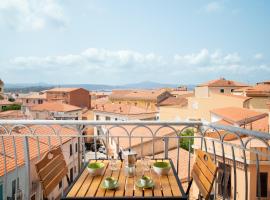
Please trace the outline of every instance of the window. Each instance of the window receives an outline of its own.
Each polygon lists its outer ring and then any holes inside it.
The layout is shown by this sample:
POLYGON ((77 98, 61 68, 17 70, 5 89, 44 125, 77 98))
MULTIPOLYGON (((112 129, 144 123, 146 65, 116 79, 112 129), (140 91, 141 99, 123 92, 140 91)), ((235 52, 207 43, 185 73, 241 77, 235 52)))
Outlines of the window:
POLYGON ((73 152, 72 144, 70 144, 70 156, 72 156, 73 152))
POLYGON ((16 196, 15 195, 16 189, 16 180, 13 180, 12 183, 12 197, 16 196))
POLYGON ((59 183, 58 187, 59 187, 60 190, 62 187, 62 179, 59 183))
POLYGON ((224 93, 224 89, 220 89, 220 93, 224 93))
POLYGON ((115 121, 118 121, 117 117, 116 119, 115 117, 115 121))
POLYGON ((26 103, 29 103, 29 99, 26 99, 26 103))
POLYGON ((42 104, 43 102, 44 101, 39 99, 38 102, 38 104, 42 104))
POLYGON ((99 115, 96 115, 96 121, 98 121, 100 119, 99 115))
POLYGON ((78 144, 76 142, 75 147, 75 151, 77 154, 78 150, 78 144))
POLYGON ((0 184, 0 200, 3 200, 4 196, 3 198, 3 186, 4 185, 0 184))
POLYGON ((235 89, 231 89, 231 92, 235 91, 233 90, 235 89))
POLYGON ((260 196, 258 188, 259 184, 259 180, 258 178, 257 185, 257 197, 267 197, 268 181, 268 174, 267 172, 263 172, 261 173, 260 174, 260 182, 261 194, 260 196))
POLYGON ((70 181, 73 182, 73 168, 71 168, 70 171, 70 181))
POLYGON ((112 119, 110 117, 106 116, 105 119, 106 121, 110 121, 112 119))

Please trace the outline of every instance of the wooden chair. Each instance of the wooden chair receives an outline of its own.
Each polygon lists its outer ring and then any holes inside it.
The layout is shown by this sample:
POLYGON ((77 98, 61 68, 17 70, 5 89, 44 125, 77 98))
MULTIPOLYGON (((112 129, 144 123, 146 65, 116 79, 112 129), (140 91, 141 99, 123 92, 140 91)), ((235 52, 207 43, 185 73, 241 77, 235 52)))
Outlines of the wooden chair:
POLYGON ((65 161, 64 156, 62 152, 61 147, 57 147, 46 153, 40 161, 35 164, 37 173, 39 178, 40 179, 43 191, 43 195, 45 199, 48 198, 49 195, 59 183, 63 178, 65 176, 66 176, 68 184, 70 184, 70 181, 67 175, 68 171, 68 168, 65 161))
POLYGON ((196 150, 197 154, 196 158, 191 174, 192 177, 189 183, 186 193, 186 195, 189 195, 189 193, 193 180, 194 180, 200 191, 198 199, 202 199, 202 196, 205 200, 209 200, 210 196, 215 179, 217 175, 218 168, 212 160, 210 155, 207 153, 201 150, 196 150))

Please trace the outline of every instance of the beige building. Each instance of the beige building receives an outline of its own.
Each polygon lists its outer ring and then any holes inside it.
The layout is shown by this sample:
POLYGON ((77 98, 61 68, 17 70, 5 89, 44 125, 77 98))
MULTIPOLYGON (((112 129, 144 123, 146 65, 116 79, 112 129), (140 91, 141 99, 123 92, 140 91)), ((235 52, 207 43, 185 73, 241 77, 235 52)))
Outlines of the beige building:
POLYGON ((176 102, 169 105, 160 104, 159 109, 160 120, 166 121, 167 120, 195 120, 210 121, 210 110, 218 108, 227 107, 234 106, 232 107, 247 108, 248 106, 248 100, 251 98, 246 97, 227 94, 212 93, 207 97, 202 96, 198 95, 195 90, 195 95, 192 97, 183 98, 178 100, 180 102, 176 102))
POLYGON ((247 108, 249 106, 248 103, 249 97, 234 95, 232 93, 235 89, 240 88, 247 87, 247 85, 233 81, 222 78, 221 79, 210 81, 206 83, 198 85, 195 89, 194 95, 182 96, 184 97, 176 99, 169 104, 164 103, 160 103, 159 108, 160 120, 195 120, 210 121, 210 110, 217 108, 227 107, 231 106, 243 108, 247 108))
POLYGON ((35 92, 31 93, 29 95, 23 96, 18 99, 20 99, 22 103, 22 107, 21 110, 27 115, 29 115, 29 111, 31 108, 32 107, 36 105, 43 104, 41 103, 47 102, 46 93, 44 92, 35 92))
POLYGON ((143 108, 149 110, 156 110, 158 104, 165 99, 170 96, 173 96, 165 89, 158 89, 156 90, 113 90, 111 95, 109 96, 109 100, 114 103, 123 104, 133 105, 134 106, 143 108))
POLYGON ((249 86, 248 85, 243 83, 240 83, 235 81, 229 80, 224 79, 226 78, 220 78, 220 79, 208 81, 208 82, 201 84, 196 87, 195 88, 195 96, 197 95, 200 97, 205 97, 205 98, 209 97, 212 93, 231 94, 235 91, 234 90, 241 88, 245 88, 249 86))

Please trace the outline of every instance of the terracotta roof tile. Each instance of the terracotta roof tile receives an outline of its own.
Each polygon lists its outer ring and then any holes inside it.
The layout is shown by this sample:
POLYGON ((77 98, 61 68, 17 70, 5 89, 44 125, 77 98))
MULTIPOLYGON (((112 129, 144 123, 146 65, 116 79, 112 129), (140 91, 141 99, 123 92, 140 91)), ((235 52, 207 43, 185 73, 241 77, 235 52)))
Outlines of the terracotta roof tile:
POLYGON ((21 97, 21 99, 46 99, 46 93, 31 93, 31 94, 21 97))
POLYGON ((69 92, 80 89, 81 88, 52 88, 54 89, 50 89, 45 92, 69 92))
POLYGON ((0 100, 0 105, 11 105, 15 104, 15 102, 11 102, 7 100, 0 100))
POLYGON ((175 97, 168 97, 168 98, 164 100, 160 103, 159 102, 159 106, 166 106, 177 105, 183 107, 187 106, 188 104, 188 100, 185 98, 177 97, 179 98, 175 97))
POLYGON ((0 119, 27 119, 27 116, 23 114, 24 113, 20 110, 10 110, 8 111, 0 112, 0 119))
POLYGON ((34 111, 49 111, 64 112, 68 112, 73 111, 82 110, 82 108, 72 105, 58 102, 45 102, 45 103, 34 106, 31 107, 31 110, 34 111))
POLYGON ((122 99, 129 100, 146 100, 157 101, 158 96, 159 96, 165 92, 167 92, 167 90, 165 89, 159 89, 155 90, 113 90, 111 95, 108 97, 112 100, 118 100, 122 99))
POLYGON ((246 95, 249 96, 253 97, 254 96, 261 96, 270 97, 270 83, 266 83, 268 82, 264 83, 260 83, 252 87, 247 89, 246 91, 246 95))
POLYGON ((157 111, 149 110, 142 108, 126 104, 110 103, 106 103, 104 104, 96 104, 95 108, 94 106, 94 111, 103 112, 118 114, 125 115, 132 115, 149 114, 153 114, 157 113, 157 111))
POLYGON ((236 123, 241 125, 244 123, 255 121, 259 119, 265 118, 265 117, 269 115, 267 113, 263 113, 248 109, 244 108, 234 107, 228 107, 224 108, 220 108, 211 110, 210 112, 215 114, 221 117, 225 120, 231 123, 236 123))
POLYGON ((225 78, 219 78, 221 79, 212 80, 205 83, 203 83, 197 86, 201 86, 216 87, 248 87, 248 85, 247 84, 234 81, 230 80, 226 80, 225 78))

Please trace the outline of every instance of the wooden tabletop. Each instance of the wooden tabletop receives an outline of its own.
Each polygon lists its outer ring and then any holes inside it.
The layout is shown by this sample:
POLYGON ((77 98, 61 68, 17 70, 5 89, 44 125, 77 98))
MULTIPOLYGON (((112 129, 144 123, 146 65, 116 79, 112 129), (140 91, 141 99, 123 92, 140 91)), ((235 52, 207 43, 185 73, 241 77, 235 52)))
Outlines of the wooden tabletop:
MULTIPOLYGON (((120 161, 117 161, 118 169, 117 171, 111 171, 108 160, 98 160, 98 162, 102 162, 105 164, 105 168, 104 173, 100 176, 91 176, 86 168, 84 170, 68 191, 66 197, 61 199, 85 199, 102 198, 102 197, 107 199, 112 198, 120 198, 137 197, 135 198, 144 197, 155 197, 159 198, 166 197, 166 199, 171 198, 186 199, 180 182, 174 168, 169 173, 167 176, 158 176, 152 169, 144 174, 152 178, 155 184, 154 188, 150 189, 141 189, 136 187, 135 183, 142 175, 142 165, 140 161, 137 161, 136 166, 136 176, 132 177, 126 177, 124 173, 124 163, 120 161), (102 188, 101 184, 107 176, 111 176, 117 180, 118 180, 119 186, 116 190, 107 190, 102 188)), ((169 160, 165 160, 172 165, 174 164, 169 160)), ((158 161, 156 160, 151 160, 151 163, 158 161)), ((89 162, 97 162, 93 160, 89 162)))

